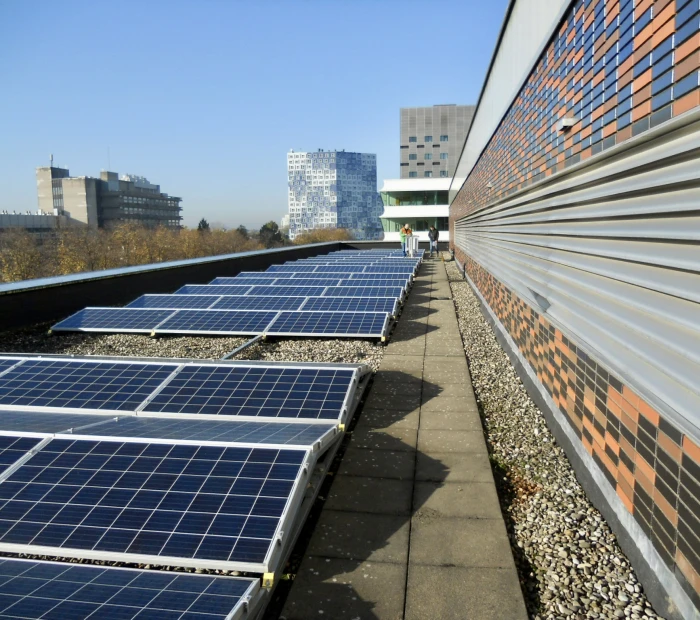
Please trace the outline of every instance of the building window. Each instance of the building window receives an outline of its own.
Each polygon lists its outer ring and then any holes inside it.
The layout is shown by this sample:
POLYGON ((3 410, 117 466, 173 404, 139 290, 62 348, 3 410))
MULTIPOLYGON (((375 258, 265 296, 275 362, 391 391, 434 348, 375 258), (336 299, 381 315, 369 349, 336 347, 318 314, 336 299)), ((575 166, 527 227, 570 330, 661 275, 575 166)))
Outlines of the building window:
POLYGON ((429 143, 432 142, 432 136, 427 136, 426 134, 424 141, 425 143, 429 143))
POLYGON ((425 171, 423 176, 429 178, 433 176, 433 174, 431 170, 429 171, 425 171))
POLYGON ((426 160, 432 160, 432 153, 425 153, 424 158, 426 160))
POLYGON ((448 135, 441 135, 440 137, 440 141, 443 142, 448 142, 448 135))
POLYGON ((440 177, 447 177, 448 175, 446 170, 441 170, 440 173, 440 177))
POLYGON ((415 171, 410 171, 409 174, 409 178, 417 178, 417 172, 415 171))
POLYGON ((413 143, 417 142, 417 137, 413 136, 412 136, 410 137, 409 138, 409 143, 413 143))
POLYGON ((417 154, 413 153, 414 154, 409 154, 409 160, 417 160, 417 154))
POLYGON ((400 148, 403 149, 407 149, 408 147, 408 145, 401 145, 400 148))
POLYGON ((442 152, 444 153, 440 153, 440 159, 443 160, 447 160, 448 158, 448 153, 442 152))

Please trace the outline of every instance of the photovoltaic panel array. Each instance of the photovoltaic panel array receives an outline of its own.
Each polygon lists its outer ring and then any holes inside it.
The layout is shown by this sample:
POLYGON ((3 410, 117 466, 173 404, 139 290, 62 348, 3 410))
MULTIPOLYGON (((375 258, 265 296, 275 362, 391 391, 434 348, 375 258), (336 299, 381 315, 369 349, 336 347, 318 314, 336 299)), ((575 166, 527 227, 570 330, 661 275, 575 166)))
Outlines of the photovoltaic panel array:
POLYGON ((247 601, 254 597, 259 588, 259 579, 176 573, 164 571, 147 571, 134 569, 3 558, 0 562, 0 616, 4 618, 25 619, 53 618, 58 619, 73 619, 96 618, 132 620, 149 618, 155 620, 225 620, 241 618, 247 601))
POLYGON ((307 454, 305 450, 231 447, 140 441, 119 441, 55 438, 0 482, 0 550, 45 553, 49 548, 55 554, 91 558, 217 567, 234 564, 244 569, 266 571, 272 544, 291 498, 300 482, 300 472, 307 454))
POLYGON ((394 258, 395 253, 369 252, 344 252, 272 266, 265 273, 247 272, 234 277, 218 277, 209 285, 194 284, 182 286, 174 295, 148 295, 140 297, 125 308, 87 308, 55 325, 53 331, 131 332, 148 334, 237 335, 380 338, 384 340, 390 331, 390 318, 395 317, 412 281, 413 275, 420 263, 420 258, 394 258), (307 312, 328 313, 325 317, 298 315, 307 312), (346 302, 323 302, 318 300, 329 298, 343 298, 346 302), (349 319, 345 326, 338 323, 339 317, 349 319), (329 314, 345 310, 345 315, 329 314), (393 298, 397 303, 391 304, 387 298, 393 298), (366 317, 358 317, 358 313, 367 313, 366 317), (385 313, 385 317, 378 317, 375 313, 385 313))
POLYGON ((237 363, 141 363, 128 361, 26 358, 0 377, 0 410, 17 413, 21 411, 46 411, 98 413, 137 413, 144 416, 154 415, 172 417, 233 416, 255 420, 266 419, 307 420, 312 419, 344 422, 363 367, 340 365, 237 363))

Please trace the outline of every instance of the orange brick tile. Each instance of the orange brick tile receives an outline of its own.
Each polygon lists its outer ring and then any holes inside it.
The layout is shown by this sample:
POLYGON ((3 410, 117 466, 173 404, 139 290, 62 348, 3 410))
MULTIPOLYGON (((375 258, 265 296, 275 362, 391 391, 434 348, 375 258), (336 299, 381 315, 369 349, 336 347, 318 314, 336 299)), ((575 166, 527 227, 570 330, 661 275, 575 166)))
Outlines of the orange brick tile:
POLYGON ((641 481, 642 476, 651 484, 652 488, 655 481, 655 471, 651 467, 643 458, 638 452, 635 457, 635 480, 641 481))
POLYGON ((637 407, 639 412, 643 415, 651 422, 656 426, 660 425, 659 424, 660 416, 656 410, 651 407, 644 401, 640 399, 637 399, 637 407))
POLYGON ((689 562, 685 557, 680 550, 676 549, 676 553, 675 558, 676 564, 691 586, 696 592, 700 592, 700 574, 697 573, 689 562))
POLYGON ((679 63, 690 54, 700 48, 700 33, 697 33, 691 37, 679 46, 678 47, 675 52, 675 62, 679 63))
POLYGON ((655 47, 669 36, 675 32, 675 22, 673 18, 674 13, 675 13, 673 5, 668 5, 663 11, 664 15, 658 14, 660 15, 654 17, 654 23, 658 24, 658 28, 655 24, 655 31, 652 37, 652 47, 655 47))
POLYGON ((653 4, 654 0, 640 0, 637 4, 634 10, 635 20, 645 13, 653 4))
POLYGON ((618 68, 618 76, 621 76, 634 67, 634 61, 633 56, 630 55, 618 68))
POLYGON ((659 430, 657 438, 658 443, 661 448, 673 458, 676 462, 681 463, 682 449, 667 435, 663 431, 659 430))
POLYGON ((670 504, 662 494, 657 490, 654 494, 653 499, 654 503, 660 508, 668 520, 672 523, 675 528, 678 524, 678 514, 674 507, 670 505, 670 504))
POLYGON ((616 127, 616 123, 613 121, 603 128, 603 138, 605 138, 615 133, 616 127))
POLYGON ((633 504, 634 492, 632 488, 626 482, 622 480, 618 480, 616 491, 618 495, 623 502, 629 513, 632 514, 633 512, 633 504))
POLYGON ((642 74, 637 78, 633 80, 633 92, 637 93, 638 92, 647 85, 651 83, 652 77, 652 71, 650 67, 649 69, 642 74))
POLYGON ((620 405, 624 413, 635 420, 638 420, 638 410, 626 400, 622 398, 620 405))
POLYGON ((616 141, 618 143, 630 139, 632 136, 632 128, 629 124, 628 126, 617 132, 616 141))
POLYGON ((700 446, 693 441, 687 436, 684 436, 683 441, 683 450, 691 459, 697 463, 700 463, 700 446))
POLYGON ((700 50, 695 50, 679 63, 677 63, 674 69, 674 79, 676 82, 692 72, 700 68, 700 50))
POLYGON ((624 480, 629 487, 632 488, 635 482, 633 474, 628 469, 623 462, 620 462, 618 466, 618 481, 624 480))
POLYGON ((651 102, 652 101, 648 100, 643 103, 639 105, 632 110, 632 121, 634 122, 649 115, 651 112, 651 102))
POLYGON ((620 448, 629 456, 635 454, 635 450, 631 444, 621 435, 619 439, 620 448))
POLYGON ((619 15, 619 3, 615 2, 615 3, 606 8, 605 27, 607 29, 615 18, 619 15))
POLYGON ((605 436, 605 440, 606 446, 610 448, 614 453, 614 454, 619 455, 620 447, 618 443, 610 433, 606 432, 605 436))
POLYGON ((624 399, 636 409, 639 410, 639 404, 640 400, 638 396, 627 386, 623 386, 623 390, 622 394, 624 399))
POLYGON ((635 43, 635 47, 639 44, 643 44, 647 42, 651 44, 651 42, 654 32, 654 24, 653 19, 640 33, 636 34, 634 39, 635 43))

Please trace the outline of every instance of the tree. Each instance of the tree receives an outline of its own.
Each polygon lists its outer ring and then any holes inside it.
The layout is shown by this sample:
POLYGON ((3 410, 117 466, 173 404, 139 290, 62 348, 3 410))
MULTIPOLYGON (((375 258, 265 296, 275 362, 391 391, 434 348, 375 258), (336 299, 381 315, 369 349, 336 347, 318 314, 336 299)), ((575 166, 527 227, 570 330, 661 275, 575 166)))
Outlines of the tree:
POLYGON ((259 234, 260 242, 267 248, 277 247, 284 244, 283 238, 275 221, 269 221, 260 228, 259 234))
POLYGON ((294 240, 294 244, 299 245, 332 241, 344 241, 351 240, 354 238, 349 230, 342 228, 319 228, 307 231, 296 236, 294 240))
POLYGON ((209 232, 210 228, 210 226, 208 222, 205 218, 202 218, 198 224, 197 229, 198 231, 203 232, 209 232))
POLYGON ((236 230, 243 238, 248 239, 249 239, 249 233, 248 229, 244 226, 243 225, 239 225, 236 230))
POLYGON ((36 238, 23 229, 12 229, 2 233, 0 240, 0 273, 4 282, 10 282, 40 277, 42 265, 42 255, 36 238))

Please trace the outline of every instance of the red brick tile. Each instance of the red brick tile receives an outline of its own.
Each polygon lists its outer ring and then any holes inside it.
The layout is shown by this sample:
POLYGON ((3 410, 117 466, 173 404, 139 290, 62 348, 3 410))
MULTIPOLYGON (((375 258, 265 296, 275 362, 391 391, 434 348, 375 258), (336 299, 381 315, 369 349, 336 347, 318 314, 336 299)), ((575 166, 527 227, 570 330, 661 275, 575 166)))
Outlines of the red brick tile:
POLYGON ((696 592, 700 593, 700 574, 697 573, 692 566, 679 549, 676 549, 675 561, 678 568, 691 586, 696 592))

